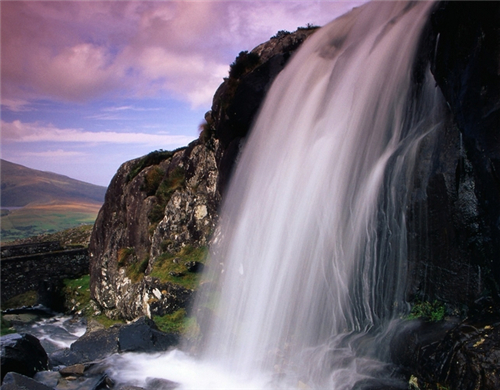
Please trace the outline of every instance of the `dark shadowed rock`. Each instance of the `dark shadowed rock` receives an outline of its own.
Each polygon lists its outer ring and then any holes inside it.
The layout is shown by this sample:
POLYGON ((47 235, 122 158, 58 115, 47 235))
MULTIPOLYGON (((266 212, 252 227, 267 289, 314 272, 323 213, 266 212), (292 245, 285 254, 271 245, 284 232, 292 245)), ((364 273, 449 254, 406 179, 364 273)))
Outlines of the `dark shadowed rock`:
POLYGON ((223 194, 232 172, 236 159, 239 154, 241 147, 253 124, 260 107, 275 78, 283 69, 293 54, 308 37, 317 30, 312 28, 310 29, 300 29, 292 33, 279 34, 275 37, 253 49, 250 53, 242 52, 231 66, 232 68, 236 66, 243 70, 233 75, 232 73, 217 90, 214 96, 212 108, 210 114, 216 138, 220 141, 220 147, 217 153, 217 164, 219 172, 219 180, 218 185, 220 193, 223 194), (254 61, 248 60, 255 57, 254 61))
POLYGON ((82 361, 82 356, 78 353, 75 352, 68 348, 64 348, 66 349, 59 350, 49 354, 49 358, 50 362, 53 367, 60 366, 70 366, 78 363, 82 361))
MULTIPOLYGON (((407 217, 408 249, 407 297, 409 302, 437 300, 446 304, 449 314, 466 316, 470 307, 480 298, 490 297, 500 304, 500 179, 498 162, 500 153, 500 36, 500 2, 447 2, 436 4, 422 41, 415 73, 419 74, 430 65, 437 87, 446 103, 442 130, 427 137, 421 144, 407 217)), ((414 75, 416 84, 418 90, 418 76, 414 75)))
POLYGON ((1 371, 2 379, 9 372, 15 372, 32 378, 37 371, 47 370, 49 366, 49 361, 45 351, 36 337, 28 334, 16 334, 5 335, 0 338, 1 350, 1 371))
POLYGON ((42 372, 37 372, 33 378, 35 380, 51 388, 56 388, 57 385, 59 380, 61 379, 61 375, 56 371, 40 371, 42 372))
POLYGON ((178 336, 159 331, 153 321, 146 317, 142 317, 134 322, 120 328, 119 335, 119 348, 120 352, 152 352, 165 351, 169 348, 178 344, 179 340, 178 336))
POLYGON ((29 377, 13 372, 9 372, 4 376, 2 385, 0 388, 2 390, 49 390, 54 389, 29 377))
POLYGON ((452 389, 476 389, 491 390, 500 388, 500 373, 498 369, 500 362, 500 315, 494 305, 482 302, 479 311, 471 310, 472 316, 462 321, 456 318, 438 322, 410 321, 406 327, 401 327, 398 333, 391 342, 391 352, 392 360, 401 367, 408 376, 412 375, 418 382, 422 389, 432 389, 438 385, 452 389))
POLYGON ((112 383, 109 379, 105 373, 100 375, 80 377, 72 377, 70 376, 61 378, 58 382, 57 387, 58 390, 100 390, 112 388, 112 383))
POLYGON ((165 333, 160 331, 152 320, 146 317, 142 317, 133 322, 125 325, 115 325, 109 328, 98 328, 90 329, 81 337, 72 344, 69 350, 67 349, 59 351, 51 355, 51 361, 54 366, 68 366, 58 371, 64 376, 68 375, 73 376, 81 375, 87 370, 88 364, 83 364, 106 358, 114 353, 125 352, 154 352, 165 351, 171 347, 177 345, 179 341, 178 335, 165 333))
POLYGON ((92 331, 88 331, 70 346, 70 350, 81 358, 78 363, 88 362, 104 358, 119 351, 118 337, 120 328, 115 326, 108 329, 97 329, 92 331))

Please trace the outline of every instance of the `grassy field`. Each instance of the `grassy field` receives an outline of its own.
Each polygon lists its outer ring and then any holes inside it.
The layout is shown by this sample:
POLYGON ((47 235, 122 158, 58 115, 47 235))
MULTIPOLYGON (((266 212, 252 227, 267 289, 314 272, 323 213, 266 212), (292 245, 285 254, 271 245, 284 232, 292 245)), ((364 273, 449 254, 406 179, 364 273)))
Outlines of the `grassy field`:
POLYGON ((1 230, 1 242, 4 243, 37 235, 42 234, 52 233, 84 224, 93 224, 96 218, 101 205, 93 203, 68 203, 64 204, 29 205, 19 209, 11 210, 6 214, 4 209, 0 218, 1 230))

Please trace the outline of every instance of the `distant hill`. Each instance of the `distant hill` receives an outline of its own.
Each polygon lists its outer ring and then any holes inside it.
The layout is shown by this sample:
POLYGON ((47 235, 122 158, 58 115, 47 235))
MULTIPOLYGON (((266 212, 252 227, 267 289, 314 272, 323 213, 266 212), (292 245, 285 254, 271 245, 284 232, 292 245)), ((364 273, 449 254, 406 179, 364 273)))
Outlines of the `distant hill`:
POLYGON ((102 204, 104 200, 104 196, 106 191, 106 187, 95 185, 69 178, 69 177, 49 172, 41 171, 25 167, 2 159, 0 160, 1 168, 1 207, 21 207, 32 204, 77 203, 89 203, 102 204))
POLYGON ((0 159, 1 169, 1 209, 0 221, 1 231, 0 240, 2 244, 35 236, 58 232, 65 229, 73 228, 83 225, 93 225, 100 208, 103 204, 106 188, 76 180, 62 175, 32 169, 0 159))

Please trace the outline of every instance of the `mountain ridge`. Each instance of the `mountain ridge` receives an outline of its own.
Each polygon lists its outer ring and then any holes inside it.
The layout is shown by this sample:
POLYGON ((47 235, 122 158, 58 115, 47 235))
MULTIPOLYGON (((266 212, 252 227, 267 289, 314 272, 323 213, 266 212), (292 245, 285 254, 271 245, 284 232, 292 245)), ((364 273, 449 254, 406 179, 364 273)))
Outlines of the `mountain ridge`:
POLYGON ((102 204, 104 200, 104 196, 106 191, 106 187, 91 184, 56 173, 38 170, 27 167, 2 159, 0 160, 1 176, 1 207, 22 207, 32 204, 52 204, 57 203, 76 202, 102 204))

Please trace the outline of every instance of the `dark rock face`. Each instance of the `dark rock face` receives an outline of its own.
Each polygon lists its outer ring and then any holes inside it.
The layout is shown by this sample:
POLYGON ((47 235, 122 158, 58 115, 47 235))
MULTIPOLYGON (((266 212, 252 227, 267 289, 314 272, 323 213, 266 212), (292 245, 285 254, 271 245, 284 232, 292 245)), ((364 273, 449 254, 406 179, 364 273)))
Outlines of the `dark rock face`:
POLYGON ((40 371, 47 370, 49 365, 49 361, 45 351, 37 338, 28 334, 16 334, 5 335, 0 338, 1 350, 1 371, 2 381, 7 372, 15 372, 32 378, 36 372, 40 371))
POLYGON ((416 81, 424 63, 430 63, 430 68, 449 110, 446 114, 444 130, 422 145, 408 214, 409 249, 407 291, 409 300, 440 301, 446 305, 448 313, 460 317, 435 324, 421 323, 405 329, 393 341, 391 347, 394 361, 407 369, 408 374, 412 374, 420 389, 435 389, 444 386, 451 389, 498 389, 500 379, 499 366, 500 274, 500 177, 499 173, 500 139, 500 2, 453 2, 438 3, 430 18, 428 28, 422 39, 415 75, 416 81))
POLYGON ((244 52, 238 57, 232 67, 246 61, 249 62, 247 71, 226 79, 216 92, 214 96, 211 114, 216 137, 220 142, 220 148, 217 154, 217 164, 219 172, 219 192, 223 193, 231 174, 235 162, 242 144, 250 129, 268 91, 273 81, 286 64, 293 54, 300 46, 317 29, 300 29, 293 33, 283 33, 258 46, 248 54, 244 52), (249 58, 253 56, 259 60, 253 63, 249 58))
POLYGON ((496 2, 441 2, 431 15, 427 34, 423 36, 420 57, 427 57, 437 84, 450 110, 444 131, 436 136, 435 145, 423 145, 420 158, 421 166, 426 166, 427 174, 417 176, 410 217, 409 233, 410 249, 408 290, 410 301, 416 296, 428 300, 438 299, 444 301, 455 311, 462 312, 476 300, 486 295, 498 300, 500 291, 500 178, 499 174, 500 134, 500 4, 496 2))
POLYGON ((489 293, 498 297, 500 290, 500 121, 500 4, 496 2, 443 2, 435 12, 431 20, 436 37, 436 51, 432 66, 436 80, 451 109, 454 120, 461 132, 465 151, 469 164, 465 161, 457 167, 457 175, 461 178, 469 174, 473 187, 470 197, 476 197, 478 219, 471 221, 465 218, 463 224, 473 228, 471 245, 472 263, 480 267, 485 286, 489 293), (476 222, 477 226, 470 222, 476 222))

